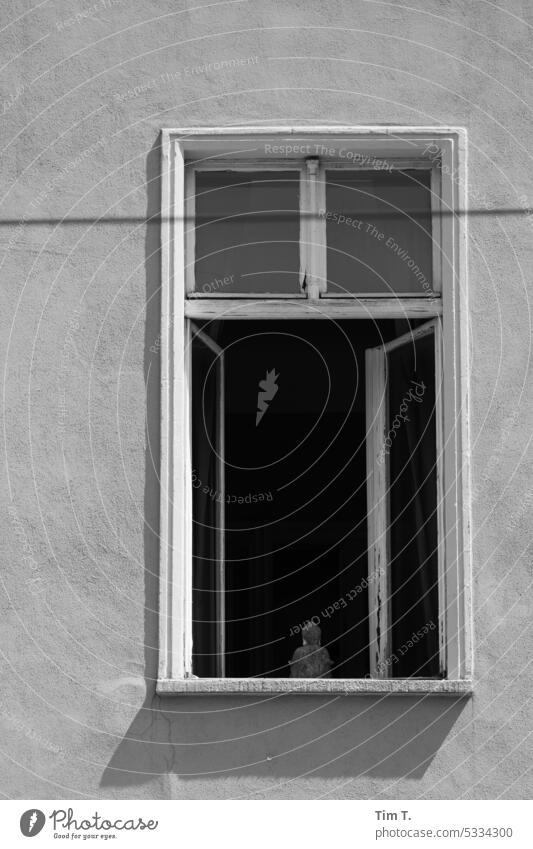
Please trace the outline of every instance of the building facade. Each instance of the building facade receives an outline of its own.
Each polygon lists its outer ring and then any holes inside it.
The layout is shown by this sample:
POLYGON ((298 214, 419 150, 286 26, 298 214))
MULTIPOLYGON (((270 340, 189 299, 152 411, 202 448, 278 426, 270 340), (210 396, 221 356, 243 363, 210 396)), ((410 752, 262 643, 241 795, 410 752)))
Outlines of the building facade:
MULTIPOLYGON (((3 9, 3 89, 2 312, 4 477, 2 519, 2 791, 14 798, 529 798, 530 657, 532 468, 531 323, 530 307, 533 182, 529 155, 531 10, 518 0, 498 6, 436 0, 416 6, 388 3, 231 2, 201 5, 107 1, 76 5, 55 1, 28 11, 12 1, 3 9), (168 574, 161 580, 161 531, 169 473, 166 449, 169 340, 184 320, 165 300, 175 284, 166 264, 180 218, 165 189, 165 147, 172 128, 218 128, 239 135, 239 152, 263 128, 266 156, 283 156, 292 128, 303 147, 334 139, 351 163, 378 155, 370 141, 391 135, 419 145, 428 165, 435 165, 439 134, 448 133, 463 149, 457 170, 439 170, 456 193, 443 225, 453 219, 452 248, 461 259, 442 279, 442 296, 462 302, 461 329, 444 366, 457 371, 455 420, 456 462, 465 478, 449 512, 446 539, 462 524, 461 543, 442 574, 465 562, 448 597, 461 599, 462 670, 450 677, 468 682, 464 687, 398 688, 367 684, 390 679, 383 658, 359 686, 295 692, 295 685, 250 691, 164 686, 176 677, 162 659, 161 598, 168 600, 168 574), (365 128, 367 147, 355 148, 352 139, 365 128)), ((231 269, 203 283, 207 297, 231 285, 231 269)), ((190 320, 206 319, 197 306, 190 320)), ((179 243, 173 261, 184 262, 179 243)))

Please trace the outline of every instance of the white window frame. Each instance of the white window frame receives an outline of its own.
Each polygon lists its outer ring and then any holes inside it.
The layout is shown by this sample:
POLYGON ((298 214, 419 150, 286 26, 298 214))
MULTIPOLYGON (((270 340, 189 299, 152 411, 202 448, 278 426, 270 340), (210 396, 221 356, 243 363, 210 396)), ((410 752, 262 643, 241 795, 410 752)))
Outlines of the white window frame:
MULTIPOLYGON (((339 298, 352 297, 351 293, 328 292, 327 265, 327 219, 319 213, 326 208, 327 172, 338 170, 368 171, 370 167, 361 160, 353 161, 331 157, 327 159, 311 156, 294 160, 273 160, 258 159, 253 161, 231 156, 218 158, 214 156, 186 162, 185 173, 185 285, 187 298, 233 299, 237 298, 258 299, 339 298), (292 294, 258 293, 203 292, 195 288, 195 237, 196 173, 207 171, 268 172, 298 172, 300 176, 299 196, 300 228, 300 248, 299 291, 292 294), (305 293, 303 289, 304 278, 306 282, 305 293)), ((391 169, 425 170, 431 172, 431 209, 433 221, 441 221, 436 213, 440 211, 440 169, 433 160, 428 159, 388 156, 386 162, 391 169)), ((432 292, 439 296, 441 291, 443 255, 439 251, 440 239, 433 240, 434 252, 432 266, 432 292)), ((368 293, 358 292, 358 297, 391 297, 386 293, 368 293)), ((420 298, 420 292, 403 292, 401 298, 420 298)))
POLYGON ((159 659, 157 690, 160 694, 354 693, 428 693, 466 695, 472 692, 472 644, 468 406, 466 235, 466 132, 462 128, 392 127, 347 127, 195 128, 162 130, 162 315, 161 338, 161 473, 159 659), (441 521, 445 528, 440 594, 445 597, 441 648, 446 658, 447 678, 443 680, 405 679, 327 679, 195 678, 192 673, 192 478, 191 461, 190 356, 191 322, 223 319, 227 320, 395 318, 438 319, 442 322, 442 418, 438 428, 441 434, 443 507, 441 521), (303 264, 312 271, 307 291, 293 297, 267 296, 199 296, 191 290, 191 270, 194 266, 194 189, 191 183, 194 168, 213 165, 227 169, 231 162, 246 170, 295 168, 295 163, 314 155, 315 148, 327 149, 315 169, 305 166, 303 203, 325 206, 324 171, 336 166, 354 170, 355 161, 400 161, 406 167, 432 167, 433 255, 433 290, 438 296, 326 295, 325 287, 325 220, 305 215, 301 225, 303 264))

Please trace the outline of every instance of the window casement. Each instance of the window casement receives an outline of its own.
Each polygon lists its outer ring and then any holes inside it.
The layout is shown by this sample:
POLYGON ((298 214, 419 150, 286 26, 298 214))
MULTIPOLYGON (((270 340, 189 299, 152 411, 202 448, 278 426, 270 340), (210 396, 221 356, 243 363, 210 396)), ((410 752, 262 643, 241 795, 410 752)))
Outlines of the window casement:
POLYGON ((162 146, 162 394, 159 693, 470 693, 472 684, 471 656, 465 248, 465 130, 453 128, 359 127, 165 129, 162 146), (331 670, 317 677, 291 677, 291 656, 301 640, 301 625, 310 621, 322 627, 322 645, 329 651, 331 670))

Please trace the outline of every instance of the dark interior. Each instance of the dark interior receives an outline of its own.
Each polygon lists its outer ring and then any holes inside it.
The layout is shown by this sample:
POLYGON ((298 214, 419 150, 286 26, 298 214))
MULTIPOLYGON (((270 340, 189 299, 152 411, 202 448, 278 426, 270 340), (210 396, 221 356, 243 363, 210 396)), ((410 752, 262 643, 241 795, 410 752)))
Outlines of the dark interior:
MULTIPOLYGON (((226 677, 289 677, 289 659, 302 642, 301 625, 308 620, 318 622, 333 663, 332 678, 359 678, 369 674, 367 527, 365 417, 365 350, 401 335, 421 322, 411 321, 230 321, 209 323, 202 328, 225 352, 225 534, 226 677), (274 368, 278 390, 256 425, 259 383, 274 368)), ((193 670, 200 677, 215 676, 214 615, 212 564, 216 518, 216 450, 209 432, 213 422, 213 355, 197 344, 193 349, 193 466, 203 483, 195 492, 193 592, 193 670)), ((422 610, 415 608, 404 617, 400 637, 426 619, 435 599, 431 594, 422 610)), ((432 570, 436 559, 430 551, 424 571, 425 584, 435 583, 432 570)), ((435 511, 432 482, 424 490, 425 510, 435 511)), ((389 677, 406 675, 403 663, 398 662, 389 677)), ((437 548, 432 530, 425 541, 426 549, 437 548)), ((415 579, 408 592, 416 597, 419 585, 415 579)), ((413 552, 409 552, 403 572, 410 570, 413 552)), ((430 663, 423 674, 434 673, 430 663)), ((425 461, 434 463, 435 451, 425 461)), ((412 665, 409 674, 421 674, 412 665)))

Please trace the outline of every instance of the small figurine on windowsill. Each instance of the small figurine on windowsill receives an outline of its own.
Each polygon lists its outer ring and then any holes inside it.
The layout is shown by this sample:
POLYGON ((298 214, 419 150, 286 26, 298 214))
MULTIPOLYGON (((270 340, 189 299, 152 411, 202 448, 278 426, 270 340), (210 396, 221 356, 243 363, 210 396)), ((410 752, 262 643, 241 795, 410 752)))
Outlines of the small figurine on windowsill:
POLYGON ((303 645, 296 649, 289 663, 292 678, 329 678, 331 668, 333 664, 327 649, 321 646, 321 631, 320 626, 310 623, 302 628, 302 635, 303 645))

